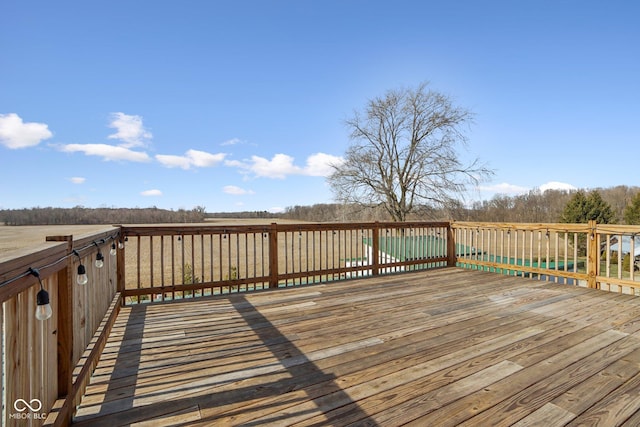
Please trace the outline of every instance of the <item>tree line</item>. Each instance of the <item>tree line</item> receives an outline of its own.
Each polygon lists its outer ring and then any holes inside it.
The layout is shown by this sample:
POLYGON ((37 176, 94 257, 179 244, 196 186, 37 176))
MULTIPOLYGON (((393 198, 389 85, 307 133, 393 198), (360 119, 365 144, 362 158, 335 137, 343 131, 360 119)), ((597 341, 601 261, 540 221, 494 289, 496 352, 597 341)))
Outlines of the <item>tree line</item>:
POLYGON ((31 225, 64 225, 133 224, 172 223, 192 223, 203 222, 206 218, 205 208, 200 206, 187 210, 181 209, 176 211, 172 210, 160 209, 156 207, 144 208, 89 208, 78 206, 71 208, 39 207, 19 209, 0 210, 0 222, 10 226, 31 225))
MULTIPOLYGON (((457 220, 462 221, 553 223, 582 223, 592 219, 601 223, 640 224, 640 187, 616 186, 617 187, 572 191, 548 190, 544 192, 533 190, 525 194, 513 196, 498 195, 489 200, 466 204, 461 201, 453 201, 438 207, 419 205, 407 216, 406 220, 435 221, 457 220)), ((168 210, 156 208, 100 208, 94 209, 83 207, 66 208, 40 207, 24 209, 0 210, 0 221, 9 225, 139 224, 166 223, 194 223, 203 222, 210 218, 262 218, 283 219, 312 222, 350 222, 391 221, 395 220, 382 205, 323 203, 307 206, 295 205, 278 214, 265 211, 227 212, 207 213, 204 207, 199 206, 190 210, 168 210)))
MULTIPOLYGON (((467 204, 459 200, 451 201, 443 206, 434 207, 425 205, 418 206, 407 216, 407 220, 456 220, 461 221, 555 223, 561 222, 570 223, 581 223, 594 219, 601 223, 640 224, 640 187, 621 186, 614 187, 572 191, 552 190, 543 191, 532 190, 527 193, 513 196, 505 195, 497 195, 491 199, 467 204)), ((284 218, 318 222, 342 221, 390 221, 394 218, 380 205, 344 204, 318 204, 310 206, 296 206, 288 207, 283 215, 284 218)))

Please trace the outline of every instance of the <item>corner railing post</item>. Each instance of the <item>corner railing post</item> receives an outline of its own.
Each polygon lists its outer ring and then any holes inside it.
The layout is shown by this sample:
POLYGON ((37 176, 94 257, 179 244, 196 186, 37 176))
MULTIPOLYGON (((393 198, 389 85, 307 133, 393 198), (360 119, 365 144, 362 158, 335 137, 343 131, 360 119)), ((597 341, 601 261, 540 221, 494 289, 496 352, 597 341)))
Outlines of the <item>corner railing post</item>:
POLYGON ((379 256, 379 238, 380 224, 376 221, 374 224, 372 232, 372 275, 379 275, 379 261, 380 263, 379 256))
POLYGON ((449 222, 447 226, 447 267, 455 267, 457 262, 456 246, 455 237, 455 231, 452 226, 452 222, 449 222))
MULTIPOLYGON (((122 305, 125 305, 126 300, 125 295, 126 284, 125 273, 126 273, 125 268, 125 252, 126 246, 122 243, 122 249, 117 250, 116 265, 116 270, 117 290, 122 296, 122 305)), ((120 242, 124 243, 125 236, 123 234, 123 229, 121 225, 119 228, 119 242, 115 244, 119 246, 120 242)))
POLYGON ((589 230, 587 238, 587 244, 588 248, 587 253, 587 280, 589 288, 597 288, 596 278, 599 270, 599 258, 598 237, 596 233, 596 229, 597 225, 595 220, 590 220, 588 224, 589 230))
MULTIPOLYGON (((56 297, 57 305, 57 375, 57 399, 68 400, 67 398, 72 391, 73 383, 73 353, 74 345, 73 332, 74 314, 73 287, 74 280, 73 267, 73 257, 67 257, 64 268, 57 272, 58 292, 56 297)), ((73 414, 69 404, 65 403, 60 410, 58 425, 69 425, 73 414)), ((45 241, 58 241, 67 243, 66 253, 71 254, 73 250, 73 235, 66 236, 47 236, 45 241)))
POLYGON ((271 223, 269 233, 269 288, 278 288, 278 230, 277 223, 271 223))

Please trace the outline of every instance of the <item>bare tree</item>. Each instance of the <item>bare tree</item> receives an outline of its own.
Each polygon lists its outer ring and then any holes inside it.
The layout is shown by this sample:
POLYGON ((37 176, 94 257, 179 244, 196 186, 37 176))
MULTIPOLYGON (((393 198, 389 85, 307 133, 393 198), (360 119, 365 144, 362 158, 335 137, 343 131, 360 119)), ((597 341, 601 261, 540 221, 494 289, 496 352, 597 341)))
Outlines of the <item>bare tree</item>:
POLYGON ((462 165, 457 149, 461 145, 466 145, 467 139, 463 130, 471 121, 472 115, 468 110, 454 106, 450 98, 440 93, 429 90, 424 82, 415 89, 391 90, 383 97, 370 100, 363 112, 355 112, 353 118, 346 122, 353 143, 346 150, 344 163, 334 166, 334 171, 328 180, 337 200, 343 203, 357 203, 370 206, 383 206, 394 221, 402 221, 420 204, 436 207, 442 206, 462 196, 469 184, 476 184, 493 173, 476 159, 468 165, 462 165))

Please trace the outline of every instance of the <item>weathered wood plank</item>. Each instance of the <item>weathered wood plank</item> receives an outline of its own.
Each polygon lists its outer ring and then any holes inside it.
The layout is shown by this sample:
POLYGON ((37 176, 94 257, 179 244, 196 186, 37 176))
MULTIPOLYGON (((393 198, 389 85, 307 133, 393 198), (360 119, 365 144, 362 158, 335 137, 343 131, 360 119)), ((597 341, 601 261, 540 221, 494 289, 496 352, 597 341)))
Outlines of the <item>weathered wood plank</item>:
POLYGON ((223 424, 300 425, 454 425, 459 424, 480 425, 532 425, 587 421, 624 421, 640 409, 637 397, 640 369, 640 338, 634 335, 640 328, 640 303, 636 298, 535 280, 457 269, 444 269, 425 273, 407 274, 206 299, 122 308, 76 418, 77 426, 164 425, 179 422, 202 426, 223 424))
POLYGON ((552 403, 557 407, 562 408, 571 413, 576 414, 581 414, 595 404, 605 396, 609 394, 636 375, 640 372, 640 365, 638 362, 638 357, 640 350, 636 350, 623 358, 616 361, 599 372, 595 375, 578 384, 553 400, 552 403), (633 361, 627 360, 631 357, 635 360, 633 361))
POLYGON ((622 385, 605 396, 597 403, 570 422, 567 426, 585 426, 589 425, 593 426, 612 425, 616 425, 621 420, 625 420, 637 412, 640 400, 640 375, 639 373, 622 385))
MULTIPOLYGON (((497 410, 493 410, 499 403, 502 408, 506 399, 517 402, 522 392, 535 383, 551 375, 562 371, 574 363, 582 360, 590 356, 596 351, 604 348, 623 338, 624 334, 614 331, 605 331, 567 349, 563 351, 550 355, 531 365, 531 358, 510 358, 513 362, 526 367, 524 369, 502 381, 437 410, 413 421, 410 425, 463 425, 468 421, 469 425, 475 425, 482 424, 484 418, 491 414, 501 419, 506 416, 513 415, 513 412, 501 415, 497 410)), ((509 405, 509 411, 515 411, 520 408, 517 403, 509 405)), ((603 354, 598 354, 596 360, 601 360, 603 354)), ((538 409, 534 405, 533 410, 538 409)), ((514 419, 518 421, 522 417, 514 419)))
POLYGON ((513 427, 528 427, 547 426, 564 425, 575 417, 576 415, 552 403, 546 403, 546 404, 528 416, 513 424, 513 427))

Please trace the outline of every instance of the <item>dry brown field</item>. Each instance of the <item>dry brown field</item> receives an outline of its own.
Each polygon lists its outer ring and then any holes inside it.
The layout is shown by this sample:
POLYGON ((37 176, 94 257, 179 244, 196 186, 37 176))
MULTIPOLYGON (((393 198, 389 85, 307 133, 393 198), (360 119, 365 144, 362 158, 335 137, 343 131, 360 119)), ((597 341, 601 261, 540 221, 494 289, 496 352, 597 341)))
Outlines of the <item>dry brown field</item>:
MULTIPOLYGON (((92 235, 109 229, 113 226, 109 224, 97 225, 45 225, 23 226, 7 226, 0 223, 0 262, 27 254, 37 249, 42 249, 57 243, 46 242, 46 236, 55 236, 72 235, 76 238, 92 235)), ((248 219, 219 218, 210 220, 202 225, 242 225, 269 224, 273 222, 282 223, 298 223, 301 221, 296 221, 277 219, 248 219)), ((188 224, 196 226, 199 224, 188 224)))
POLYGON ((46 242, 46 236, 55 236, 72 235, 76 238, 91 235, 110 229, 111 225, 67 225, 53 226, 49 225, 39 226, 12 226, 0 225, 0 262, 25 255, 38 249, 42 249, 54 245, 59 244, 59 242, 46 242))

